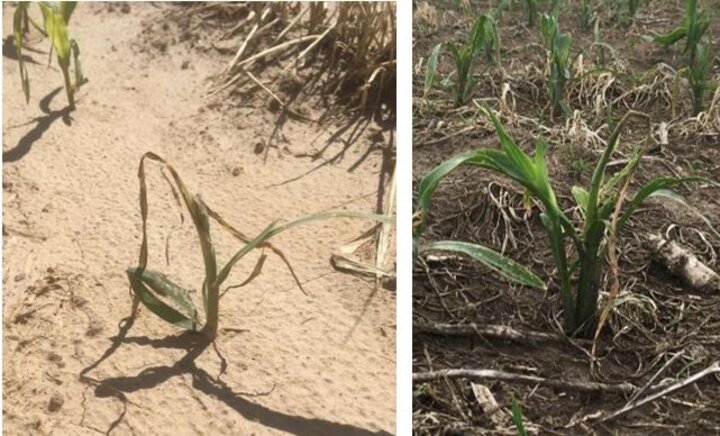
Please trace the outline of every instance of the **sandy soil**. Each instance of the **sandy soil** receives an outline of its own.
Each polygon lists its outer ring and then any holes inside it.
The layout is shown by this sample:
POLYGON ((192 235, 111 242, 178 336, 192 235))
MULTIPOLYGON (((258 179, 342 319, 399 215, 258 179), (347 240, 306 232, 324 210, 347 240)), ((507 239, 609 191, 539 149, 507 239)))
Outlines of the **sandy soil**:
MULTIPOLYGON (((28 106, 21 91, 16 61, 4 53, 3 80, 3 368, 4 427, 7 434, 147 434, 384 434, 395 429, 395 294, 382 288, 376 293, 373 280, 333 271, 328 256, 370 227, 366 222, 342 220, 311 225, 277 237, 276 244, 285 251, 310 295, 303 295, 280 260, 269 255, 262 275, 248 287, 233 290, 222 300, 220 324, 236 330, 221 332, 214 348, 207 348, 193 363, 184 358, 191 344, 172 327, 143 310, 123 342, 114 341, 131 307, 125 268, 136 264, 141 235, 138 196, 137 166, 142 153, 153 150, 173 163, 189 187, 230 222, 252 235, 273 220, 336 208, 374 210, 383 155, 370 149, 380 140, 391 141, 392 135, 372 125, 352 144, 344 144, 351 131, 329 140, 338 127, 290 120, 280 128, 285 143, 267 150, 267 160, 257 153, 272 133, 277 115, 268 110, 263 97, 245 107, 230 107, 229 101, 201 99, 207 78, 228 62, 232 55, 219 55, 198 35, 194 50, 148 25, 167 18, 167 8, 133 4, 129 12, 102 4, 80 4, 69 29, 80 44, 88 83, 80 92, 77 110, 68 115, 60 70, 46 67, 47 53, 28 52, 32 95, 28 106), (349 146, 342 160, 329 166, 301 157, 327 145, 326 156, 332 156, 349 146)), ((187 288, 197 289, 202 279, 202 261, 192 223, 180 224, 178 211, 156 165, 149 166, 150 236, 150 266, 162 270, 187 288), (165 265, 164 240, 170 233, 170 266, 165 265)), ((239 245, 216 227, 213 234, 220 260, 226 259, 239 245)), ((252 270, 257 254, 235 271, 228 283, 239 283, 252 270)), ((13 8, 3 3, 4 40, 10 33, 13 8)), ((46 50, 45 41, 36 48, 46 50)))

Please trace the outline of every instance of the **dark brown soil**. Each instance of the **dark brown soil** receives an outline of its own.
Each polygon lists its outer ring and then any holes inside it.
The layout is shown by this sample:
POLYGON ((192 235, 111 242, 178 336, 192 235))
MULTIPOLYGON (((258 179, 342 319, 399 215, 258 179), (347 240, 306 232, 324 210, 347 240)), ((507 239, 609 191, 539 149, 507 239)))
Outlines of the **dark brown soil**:
MULTIPOLYGON (((575 206, 570 191, 573 185, 586 186, 608 135, 607 118, 618 120, 630 109, 647 114, 654 132, 662 122, 668 124, 668 143, 658 148, 646 125, 636 120, 628 124, 615 159, 627 157, 636 144, 648 143, 652 158, 642 162, 631 186, 631 192, 657 176, 698 175, 720 182, 720 110, 709 111, 707 124, 693 123, 689 95, 681 90, 672 109, 668 85, 683 63, 682 44, 667 50, 643 39, 643 35, 667 32, 683 19, 683 2, 644 1, 633 23, 618 25, 608 2, 599 11, 602 41, 616 49, 617 61, 597 67, 593 33, 579 27, 579 2, 566 2, 560 20, 561 31, 573 34, 572 60, 583 53, 586 76, 569 83, 567 103, 602 141, 569 136, 565 118, 550 116, 544 86, 542 51, 532 45, 542 44, 538 27, 528 27, 524 3, 517 1, 501 16, 502 70, 477 63, 478 83, 471 102, 456 108, 448 91, 437 85, 423 98, 424 60, 436 44, 463 40, 473 16, 460 10, 459 2, 416 2, 414 26, 414 175, 416 182, 431 168, 461 151, 498 145, 497 139, 475 102, 484 101, 497 111, 503 83, 509 83, 515 102, 513 113, 501 116, 509 133, 528 151, 541 133, 551 142, 548 160, 553 187, 565 211, 575 206), (595 95, 586 88, 599 82, 602 73, 611 73, 614 79, 604 96, 613 103, 609 118, 606 104, 599 115, 589 103, 595 95)), ((617 307, 597 344, 597 371, 591 371, 590 344, 579 340, 537 345, 476 337, 458 338, 416 333, 413 342, 413 372, 456 368, 491 369, 568 381, 627 382, 641 388, 675 353, 683 353, 653 383, 682 380, 720 359, 720 295, 691 290, 652 259, 647 236, 657 233, 666 234, 686 246, 717 272, 720 240, 697 215, 675 202, 647 201, 618 241, 619 279, 627 302, 617 307)), ((512 284, 474 261, 456 258, 416 263, 414 274, 414 321, 421 322, 492 324, 549 333, 561 333, 560 299, 553 282, 554 266, 537 207, 526 217, 521 187, 486 170, 460 169, 447 178, 433 197, 424 240, 452 239, 486 244, 523 263, 552 284, 547 292, 512 284)), ((588 394, 510 382, 483 381, 503 409, 510 410, 512 394, 519 400, 526 425, 542 434, 720 434, 720 377, 717 373, 612 420, 600 423, 601 419, 624 406, 628 399, 616 394, 588 394)), ((458 379, 414 384, 414 427, 416 434, 516 434, 513 424, 496 426, 480 407, 468 380, 458 379)), ((716 228, 720 227, 720 189, 705 184, 680 187, 676 190, 716 228)), ((720 50, 720 20, 716 16, 709 32, 715 54, 720 50)), ((440 81, 454 68, 445 48, 438 67, 440 81)), ((497 2, 471 2, 473 13, 489 12, 497 2)), ((720 10, 717 1, 698 2, 704 10, 720 10)), ((716 57, 713 72, 715 83, 720 82, 720 64, 716 57)), ((545 1, 540 13, 550 7, 545 1)))

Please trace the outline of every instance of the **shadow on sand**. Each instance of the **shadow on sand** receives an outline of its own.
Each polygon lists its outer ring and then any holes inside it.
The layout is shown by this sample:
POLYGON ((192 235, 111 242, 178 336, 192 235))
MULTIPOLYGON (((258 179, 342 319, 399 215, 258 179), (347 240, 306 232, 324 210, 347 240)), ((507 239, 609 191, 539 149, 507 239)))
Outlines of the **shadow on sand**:
POLYGON ((40 100, 39 105, 40 110, 46 115, 32 120, 26 124, 36 123, 35 126, 20 139, 15 147, 7 151, 3 151, 2 159, 4 163, 8 163, 15 162, 23 158, 31 149, 34 143, 39 140, 52 124, 58 119, 62 119, 65 125, 70 126, 72 120, 70 116, 72 109, 68 106, 61 110, 54 111, 50 109, 51 100, 64 88, 58 87, 40 100))
MULTIPOLYGON (((321 419, 307 418, 274 410, 249 400, 248 397, 269 395, 274 388, 265 393, 236 393, 227 385, 197 366, 194 361, 214 342, 203 339, 196 333, 185 333, 158 339, 143 337, 127 337, 128 333, 134 321, 130 316, 120 322, 118 335, 112 338, 112 343, 99 359, 81 371, 79 375, 81 381, 95 387, 95 397, 116 397, 123 402, 123 412, 103 433, 110 434, 122 421, 127 411, 127 399, 126 394, 156 387, 176 376, 187 374, 191 376, 193 388, 224 403, 233 409, 246 420, 257 422, 267 427, 301 436, 332 435, 364 436, 379 435, 390 435, 386 432, 374 432, 362 428, 321 419), (122 345, 127 343, 156 348, 169 348, 184 349, 188 353, 173 365, 148 368, 133 376, 111 377, 99 380, 86 375, 96 368, 122 345)), ((221 369, 226 367, 225 359, 218 354, 221 360, 221 369)))

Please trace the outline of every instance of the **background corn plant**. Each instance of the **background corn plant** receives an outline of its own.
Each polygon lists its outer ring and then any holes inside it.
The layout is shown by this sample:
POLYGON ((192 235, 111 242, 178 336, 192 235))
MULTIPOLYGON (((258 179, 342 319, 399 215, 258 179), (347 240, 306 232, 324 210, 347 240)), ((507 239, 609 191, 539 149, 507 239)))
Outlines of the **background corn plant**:
POLYGON ((82 73, 79 46, 75 40, 69 38, 67 28, 71 17, 78 2, 39 2, 38 5, 43 17, 44 31, 31 20, 28 15, 29 2, 19 2, 14 14, 13 29, 13 34, 18 60, 23 91, 28 104, 30 95, 30 85, 27 70, 23 60, 22 53, 24 42, 24 35, 28 29, 27 23, 32 22, 35 27, 51 40, 50 57, 54 49, 57 55, 57 60, 63 74, 65 88, 70 108, 75 108, 75 92, 89 80, 82 73), (72 80, 70 71, 71 65, 71 58, 74 64, 74 81, 72 80))
POLYGON ((562 34, 559 29, 558 18, 558 11, 557 2, 550 14, 544 14, 541 20, 541 30, 545 43, 547 53, 548 65, 548 93, 551 104, 551 113, 553 116, 557 113, 563 113, 567 111, 566 105, 563 101, 566 83, 571 77, 570 64, 569 59, 572 40, 570 34, 562 34))
POLYGON ((477 17, 474 22, 467 40, 462 46, 452 42, 447 44, 454 62, 457 77, 454 86, 454 101, 459 105, 463 104, 469 100, 477 83, 473 73, 479 56, 483 54, 486 60, 499 63, 500 55, 500 40, 495 20, 490 14, 484 14, 477 17))
POLYGON ((423 91, 423 98, 426 98, 428 93, 432 88, 435 82, 437 75, 437 67, 440 53, 442 48, 442 44, 437 44, 432 50, 427 62, 424 84, 423 91))
POLYGON ((526 5, 528 13, 528 26, 533 27, 537 19, 538 11, 538 7, 537 0, 526 0, 526 5))
POLYGON ((686 42, 683 52, 686 56, 686 67, 679 71, 680 76, 687 77, 691 90, 693 117, 703 111, 705 94, 709 91, 713 92, 714 86, 709 79, 712 61, 711 50, 711 44, 702 44, 702 39, 711 22, 710 14, 697 8, 697 0, 687 0, 683 22, 669 33, 662 35, 654 35, 652 40, 666 47, 670 47, 684 38, 686 42))
POLYGON ((496 115, 486 108, 501 144, 501 149, 477 149, 456 156, 439 165, 424 176, 420 182, 418 190, 419 215, 427 217, 432 195, 442 179, 461 165, 472 165, 489 169, 509 178, 523 186, 527 196, 538 200, 541 205, 540 219, 546 229, 556 269, 567 333, 591 338, 595 327, 602 268, 607 248, 607 240, 611 215, 617 207, 617 232, 622 230, 627 221, 645 200, 654 196, 662 196, 678 201, 683 199, 667 188, 680 183, 704 180, 696 177, 654 179, 642 186, 621 211, 622 197, 618 195, 620 183, 629 183, 640 161, 642 150, 638 148, 624 168, 611 177, 606 177, 606 167, 618 145, 621 129, 630 113, 616 125, 608 141, 604 152, 596 166, 588 189, 576 186, 572 188, 572 193, 583 220, 575 225, 559 205, 551 184, 545 157, 548 147, 547 142, 541 138, 536 141, 534 157, 526 154, 506 132, 496 115), (577 254, 577 259, 569 259, 566 240, 571 241, 577 254), (573 278, 577 278, 577 285, 573 285, 573 278))
MULTIPOLYGON (((344 211, 331 211, 310 215, 285 223, 274 221, 253 238, 248 237, 225 221, 221 216, 207 206, 199 195, 194 195, 188 190, 176 170, 162 158, 156 154, 148 151, 140 160, 138 175, 140 182, 140 204, 143 232, 138 265, 127 270, 128 279, 136 298, 133 313, 138 301, 160 318, 180 328, 201 333, 210 341, 217 335, 221 294, 220 289, 235 265, 255 248, 268 248, 284 260, 299 285, 299 282, 282 252, 270 244, 268 240, 280 233, 305 223, 339 217, 367 219, 387 223, 392 223, 391 217, 364 212, 344 211), (173 193, 178 204, 182 201, 189 213, 196 229, 204 261, 205 277, 201 286, 204 312, 204 324, 199 312, 188 291, 175 283, 161 273, 147 269, 148 253, 147 222, 148 215, 147 192, 145 177, 145 159, 161 163, 171 173, 173 193), (220 269, 210 234, 210 224, 211 218, 244 244, 220 269)), ((263 255, 257 263, 250 276, 237 287, 245 286, 260 274, 264 259, 263 255)))
POLYGON ((690 65, 684 70, 689 80, 691 91, 693 109, 692 113, 694 117, 704 110, 705 95, 714 93, 716 86, 710 79, 710 69, 712 62, 711 45, 700 43, 695 48, 695 57, 690 65))

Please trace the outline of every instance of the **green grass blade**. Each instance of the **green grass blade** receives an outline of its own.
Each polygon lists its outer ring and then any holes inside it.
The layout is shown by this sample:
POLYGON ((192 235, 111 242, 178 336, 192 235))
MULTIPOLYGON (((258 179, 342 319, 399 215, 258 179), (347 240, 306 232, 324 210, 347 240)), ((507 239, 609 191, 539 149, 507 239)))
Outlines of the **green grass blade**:
POLYGON ((509 279, 530 287, 546 289, 546 283, 526 267, 503 255, 482 245, 457 241, 437 241, 429 244, 422 249, 423 252, 434 251, 445 251, 461 253, 466 255, 484 264, 505 277, 509 279))
POLYGON ((511 399, 512 403, 511 407, 513 424, 515 425, 518 435, 519 436, 527 436, 523 421, 523 417, 521 407, 514 394, 515 393, 511 393, 511 399))

